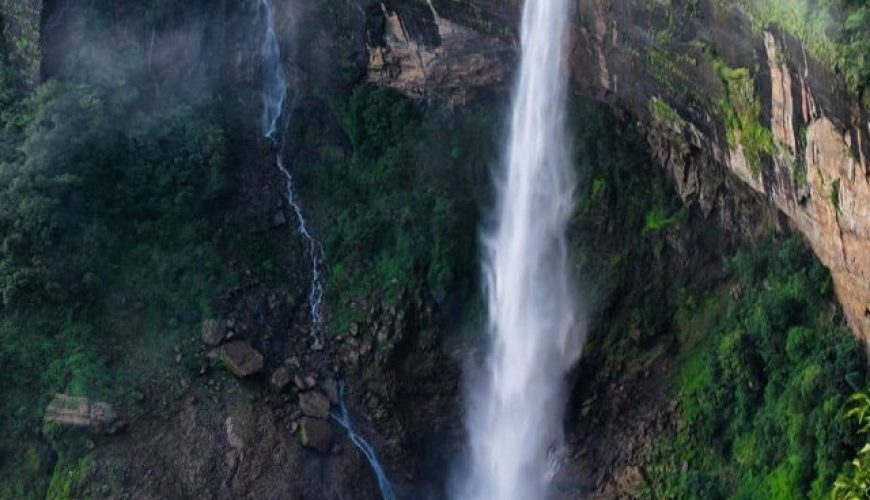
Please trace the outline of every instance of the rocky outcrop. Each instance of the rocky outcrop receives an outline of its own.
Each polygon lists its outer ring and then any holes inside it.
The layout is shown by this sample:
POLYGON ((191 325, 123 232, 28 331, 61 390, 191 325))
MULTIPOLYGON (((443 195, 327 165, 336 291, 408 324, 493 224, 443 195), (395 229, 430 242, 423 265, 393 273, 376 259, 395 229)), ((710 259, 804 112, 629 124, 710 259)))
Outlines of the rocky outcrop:
POLYGON ((47 407, 45 413, 46 422, 64 426, 80 428, 94 432, 115 433, 124 426, 113 406, 107 402, 93 401, 85 397, 76 397, 57 393, 47 407))
POLYGON ((246 377, 258 373, 263 369, 264 361, 262 354, 250 346, 247 342, 241 341, 234 341, 219 347, 219 352, 220 358, 231 373, 240 378, 246 377))
MULTIPOLYGON (((821 261, 831 270, 836 291, 853 331, 864 340, 870 340, 870 119, 857 100, 849 95, 841 78, 825 65, 813 59, 796 39, 771 27, 764 32, 754 28, 738 8, 723 8, 719 2, 701 1, 680 6, 645 2, 592 0, 577 2, 571 30, 569 65, 577 90, 613 105, 616 110, 641 122, 654 156, 672 179, 686 204, 734 234, 753 235, 784 223, 803 234, 821 261)), ((370 46, 369 78, 412 95, 434 93, 433 86, 462 82, 467 87, 504 86, 509 70, 492 66, 468 79, 465 62, 474 51, 493 65, 505 62, 504 51, 513 49, 503 36, 470 33, 470 29, 455 26, 472 24, 455 2, 443 2, 442 12, 432 12, 441 44, 425 46, 402 26, 414 26, 416 11, 383 9, 387 35, 384 47, 370 46), (382 71, 384 52, 390 56, 392 71, 382 71), (431 78, 425 68, 441 68, 438 78, 431 78), (455 30, 464 36, 449 36, 455 30), (501 57, 486 59, 495 52, 501 57)), ((515 19, 516 4, 496 5, 482 0, 471 2, 479 17, 507 22, 515 19)), ((511 33, 512 26, 504 25, 493 32, 511 33)))
POLYGON ((369 8, 369 15, 378 21, 369 23, 367 35, 369 53, 368 80, 391 86, 409 95, 419 97, 437 95, 456 103, 462 103, 476 89, 505 84, 508 80, 514 50, 504 41, 494 37, 489 37, 440 16, 433 4, 418 5, 406 3, 381 2, 369 8))
POLYGON ((581 2, 573 43, 572 72, 581 89, 625 109, 646 123, 653 152, 674 180, 685 202, 707 214, 717 214, 728 228, 751 233, 758 225, 758 221, 742 220, 728 208, 736 186, 718 171, 722 166, 729 178, 738 180, 786 217, 787 225, 803 234, 821 261, 830 269, 838 297, 853 331, 865 340, 870 339, 870 150, 870 124, 867 113, 846 91, 842 80, 824 65, 813 59, 793 37, 771 29, 758 33, 738 10, 722 10, 714 3, 700 2, 696 11, 674 14, 665 6, 635 6, 627 2, 595 2, 581 2), (729 123, 729 112, 739 125, 729 123))

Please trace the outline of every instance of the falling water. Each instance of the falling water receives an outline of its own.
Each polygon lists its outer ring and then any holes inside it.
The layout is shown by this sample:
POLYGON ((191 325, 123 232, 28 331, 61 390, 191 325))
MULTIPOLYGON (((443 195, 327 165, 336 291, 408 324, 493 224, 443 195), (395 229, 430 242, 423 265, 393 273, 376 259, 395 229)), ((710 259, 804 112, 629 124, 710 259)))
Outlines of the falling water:
POLYGON ((470 472, 460 496, 467 499, 524 500, 545 498, 562 442, 561 421, 563 414, 565 374, 580 354, 581 342, 566 260, 565 228, 573 207, 574 180, 563 129, 567 79, 562 50, 568 13, 568 0, 526 0, 521 25, 522 60, 513 105, 505 169, 498 183, 498 200, 493 231, 483 234, 484 258, 483 267, 488 305, 488 331, 492 345, 481 385, 469 391, 470 472))
POLYGON ((270 139, 277 146, 276 159, 276 166, 285 180, 285 198, 292 209, 297 221, 297 229, 306 247, 311 277, 308 303, 312 337, 314 341, 313 349, 323 348, 322 329, 322 307, 323 291, 320 268, 323 253, 320 245, 309 231, 300 204, 295 200, 293 177, 282 160, 283 144, 283 137, 278 130, 287 97, 288 86, 283 65, 281 61, 281 53, 275 30, 273 5, 271 0, 260 0, 260 4, 266 15, 266 31, 261 51, 264 65, 262 129, 264 136, 270 139))
MULTIPOLYGON (((322 307, 323 291, 320 268, 323 253, 320 245, 308 230, 303 212, 299 204, 295 199, 293 177, 282 160, 283 135, 278 131, 287 98, 288 84, 281 58, 280 48, 275 31, 273 4, 271 0, 260 0, 260 4, 266 15, 266 31, 262 51, 264 74, 262 128, 264 136, 270 139, 276 146, 276 166, 285 179, 285 194, 287 202, 292 208, 298 223, 297 229, 305 244, 310 262, 311 278, 309 300, 309 310, 311 321, 312 334, 315 340, 313 348, 318 349, 322 348, 322 307)), ((382 496, 384 500, 394 500, 395 497, 391 486, 373 448, 355 431, 344 401, 344 387, 342 383, 338 411, 331 413, 331 417, 345 429, 351 442, 362 452, 375 474, 382 496)))
POLYGON ((342 383, 339 393, 339 403, 338 412, 331 413, 331 417, 340 425, 345 429, 351 442, 362 452, 376 477, 383 500, 394 500, 395 497, 390 483, 383 468, 380 463, 374 450, 354 429, 344 402, 344 387, 342 383))

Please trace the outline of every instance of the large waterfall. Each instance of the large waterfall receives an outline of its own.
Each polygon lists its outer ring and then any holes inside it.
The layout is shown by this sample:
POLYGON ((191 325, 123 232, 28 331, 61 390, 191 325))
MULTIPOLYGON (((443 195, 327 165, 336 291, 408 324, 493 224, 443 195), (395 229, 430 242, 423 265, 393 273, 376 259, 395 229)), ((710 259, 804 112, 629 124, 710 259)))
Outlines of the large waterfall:
POLYGON ((546 498, 547 490, 561 448, 565 374, 581 353, 581 334, 575 314, 566 253, 565 228, 573 208, 574 179, 564 132, 567 78, 562 49, 569 12, 568 0, 525 0, 521 30, 522 60, 513 105, 509 140, 503 174, 497 180, 498 198, 493 229, 483 234, 484 252, 483 268, 488 306, 488 328, 491 344, 484 377, 469 395, 468 426, 471 450, 469 475, 461 494, 468 499, 519 500, 546 498))

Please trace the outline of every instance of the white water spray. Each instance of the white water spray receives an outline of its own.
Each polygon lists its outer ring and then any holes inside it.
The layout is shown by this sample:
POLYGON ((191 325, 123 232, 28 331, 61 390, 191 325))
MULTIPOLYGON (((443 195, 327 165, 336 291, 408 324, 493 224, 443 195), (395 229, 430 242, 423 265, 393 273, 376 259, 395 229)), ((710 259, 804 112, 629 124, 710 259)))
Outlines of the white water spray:
POLYGON ((260 4, 266 15, 266 31, 261 51, 264 65, 264 75, 262 129, 264 136, 273 141, 277 148, 276 157, 276 166, 285 180, 285 198, 295 215, 297 222, 297 231, 302 238, 309 261, 310 279, 308 299, 311 333, 314 340, 313 349, 323 348, 322 325, 322 309, 323 289, 320 268, 323 255, 322 247, 309 231, 301 207, 295 198, 295 190, 292 175, 282 161, 283 137, 278 130, 287 97, 287 82, 281 58, 280 48, 275 31, 273 6, 271 0, 260 0, 260 4))
POLYGON ((483 234, 484 256, 483 267, 488 305, 488 332, 492 341, 484 378, 469 394, 470 472, 460 496, 467 499, 496 500, 529 500, 545 498, 561 447, 565 373, 579 356, 582 343, 569 277, 565 229, 573 208, 575 183, 564 133, 564 108, 566 104, 567 72, 563 65, 562 47, 568 18, 568 0, 526 0, 521 27, 522 60, 513 106, 505 170, 498 184, 498 201, 494 231, 483 234))

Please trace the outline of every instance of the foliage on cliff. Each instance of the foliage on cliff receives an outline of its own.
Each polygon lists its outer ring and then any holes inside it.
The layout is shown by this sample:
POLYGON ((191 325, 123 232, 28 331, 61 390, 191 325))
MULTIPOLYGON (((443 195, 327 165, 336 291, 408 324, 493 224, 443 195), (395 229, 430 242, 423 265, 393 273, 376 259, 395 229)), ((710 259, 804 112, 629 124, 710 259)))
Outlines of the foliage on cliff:
MULTIPOLYGON (((212 238, 223 216, 215 208, 227 193, 231 150, 220 101, 206 98, 193 103, 155 95, 153 85, 138 72, 122 73, 118 79, 105 79, 84 49, 67 60, 79 73, 44 83, 31 96, 22 95, 19 81, 4 79, 5 56, 0 57, 0 261, 0 362, 6 370, 0 385, 0 418, 5 426, 0 445, 0 498, 44 497, 47 491, 68 497, 67 467, 78 468, 83 447, 72 453, 70 441, 60 434, 42 432, 42 410, 55 391, 103 398, 135 408, 136 392, 164 373, 174 345, 191 335, 216 296, 233 280, 222 268, 212 238)), ((145 45, 119 48, 103 42, 102 66, 136 49, 144 53, 145 45)), ((104 19, 95 16, 89 21, 100 27, 104 19)), ((97 37, 100 32, 91 25, 90 36, 97 37)))
POLYGON ((662 444, 660 462, 651 470, 651 492, 659 497, 704 498, 825 498, 842 465, 858 444, 841 414, 849 394, 864 381, 863 359, 838 310, 832 304, 831 277, 799 240, 768 239, 752 250, 740 251, 727 261, 732 283, 720 291, 687 298, 677 314, 681 347, 677 394, 682 409, 677 433, 673 440, 662 444))
POLYGON ((496 130, 491 119, 491 107, 484 104, 454 111, 438 105, 424 106, 392 91, 364 85, 348 95, 344 101, 334 100, 327 119, 319 120, 302 109, 289 134, 296 143, 296 168, 301 193, 315 217, 315 226, 324 245, 329 271, 327 275, 327 301, 333 308, 334 329, 341 334, 347 321, 361 313, 352 303, 372 297, 394 304, 402 297, 427 297, 442 300, 447 292, 469 291, 476 275, 475 259, 480 179, 496 155, 496 130))
POLYGON ((738 0, 737 4, 741 5, 756 25, 762 28, 771 23, 775 24, 797 36, 815 56, 843 73, 849 88, 853 91, 863 95, 865 105, 870 104, 870 4, 865 0, 738 0))

